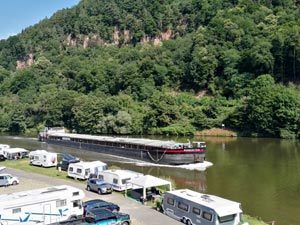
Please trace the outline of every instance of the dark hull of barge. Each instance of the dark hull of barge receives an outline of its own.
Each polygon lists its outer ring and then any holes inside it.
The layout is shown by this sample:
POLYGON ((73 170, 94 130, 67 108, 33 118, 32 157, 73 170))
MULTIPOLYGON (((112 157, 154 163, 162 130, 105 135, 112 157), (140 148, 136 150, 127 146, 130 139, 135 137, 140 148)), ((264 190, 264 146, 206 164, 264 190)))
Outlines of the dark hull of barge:
POLYGON ((169 153, 160 149, 155 149, 149 150, 133 148, 114 146, 110 146, 90 143, 86 143, 67 140, 46 139, 45 141, 50 144, 62 145, 68 147, 83 149, 99 153, 111 155, 124 157, 126 158, 140 160, 146 162, 158 164, 171 165, 178 165, 195 163, 204 162, 205 158, 205 152, 201 153, 197 152, 197 153, 190 151, 182 151, 181 153, 177 153, 171 152, 169 153))

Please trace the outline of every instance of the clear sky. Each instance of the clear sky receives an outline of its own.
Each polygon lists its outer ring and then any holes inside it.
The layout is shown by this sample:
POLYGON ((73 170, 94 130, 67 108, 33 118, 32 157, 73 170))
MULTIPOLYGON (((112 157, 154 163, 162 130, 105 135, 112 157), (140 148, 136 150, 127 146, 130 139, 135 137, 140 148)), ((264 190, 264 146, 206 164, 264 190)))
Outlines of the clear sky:
POLYGON ((78 4, 81 0, 0 0, 0 40, 5 39, 12 35, 15 35, 19 33, 24 29, 39 22, 40 21, 46 18, 50 18, 54 13, 61 9, 65 8, 69 8, 78 4))

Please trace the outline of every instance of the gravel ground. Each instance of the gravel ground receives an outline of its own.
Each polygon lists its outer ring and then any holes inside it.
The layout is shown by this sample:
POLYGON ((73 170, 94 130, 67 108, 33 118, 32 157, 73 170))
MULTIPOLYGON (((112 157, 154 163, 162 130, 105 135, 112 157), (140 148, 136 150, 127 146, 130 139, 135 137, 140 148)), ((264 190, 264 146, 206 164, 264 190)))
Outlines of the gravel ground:
POLYGON ((65 184, 74 186, 81 189, 85 191, 85 197, 84 201, 92 199, 98 198, 118 204, 121 208, 122 212, 130 214, 132 222, 132 225, 177 225, 181 224, 181 223, 163 214, 156 211, 148 206, 143 205, 133 200, 131 200, 118 193, 115 193, 107 195, 103 195, 99 196, 98 194, 93 192, 89 192, 85 190, 85 182, 81 183, 72 181, 72 179, 68 181, 60 179, 52 178, 38 174, 30 173, 19 170, 8 168, 6 168, 6 172, 18 177, 20 181, 20 184, 14 186, 4 187, 0 187, 0 194, 5 194, 28 190, 35 189, 52 186, 65 184))

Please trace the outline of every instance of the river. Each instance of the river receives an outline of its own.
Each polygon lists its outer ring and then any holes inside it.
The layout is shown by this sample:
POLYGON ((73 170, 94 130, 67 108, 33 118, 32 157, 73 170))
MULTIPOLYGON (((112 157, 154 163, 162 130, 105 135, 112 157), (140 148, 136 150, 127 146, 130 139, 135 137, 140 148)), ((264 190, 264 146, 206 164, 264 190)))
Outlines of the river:
MULTIPOLYGON (((115 166, 124 169, 129 169, 156 176, 171 178, 175 184, 175 188, 188 188, 197 191, 215 195, 236 201, 241 202, 244 213, 260 218, 266 222, 275 221, 277 225, 300 225, 300 140, 286 140, 258 138, 228 138, 216 137, 194 138, 194 141, 205 141, 207 145, 207 161, 212 162, 214 165, 203 171, 163 167, 157 166, 137 165, 126 160, 86 151, 51 145, 39 142, 33 138, 29 138, 6 136, 0 136, 0 144, 8 144, 12 147, 22 147, 29 150, 44 149, 55 152, 67 152, 79 157, 84 160, 100 160, 105 162, 110 166, 115 166)), ((184 138, 178 141, 186 142, 186 138, 184 138)))

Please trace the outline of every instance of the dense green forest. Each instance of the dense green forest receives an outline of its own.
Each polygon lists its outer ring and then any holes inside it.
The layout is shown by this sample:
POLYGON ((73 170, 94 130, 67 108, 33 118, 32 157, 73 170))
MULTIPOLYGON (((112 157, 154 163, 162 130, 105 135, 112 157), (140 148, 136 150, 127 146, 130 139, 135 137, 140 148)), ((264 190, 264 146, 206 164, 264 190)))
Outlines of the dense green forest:
POLYGON ((47 126, 62 126, 80 133, 101 134, 146 134, 191 135, 200 130, 219 127, 224 123, 228 129, 236 131, 241 135, 289 138, 300 138, 300 92, 299 88, 300 72, 300 0, 81 0, 79 4, 73 8, 60 10, 50 18, 46 18, 36 25, 27 28, 19 34, 0 41, 0 131, 21 133, 36 132, 47 126))

